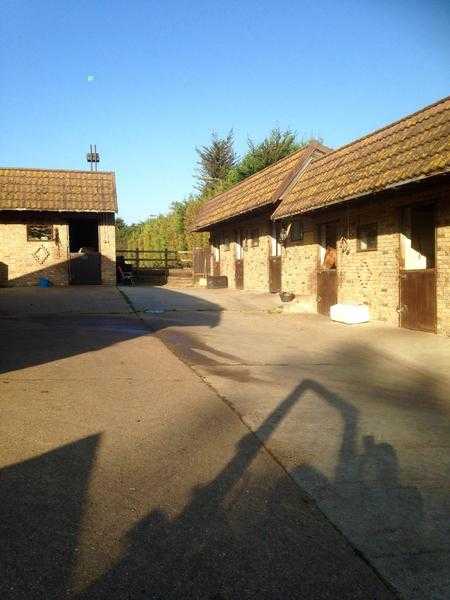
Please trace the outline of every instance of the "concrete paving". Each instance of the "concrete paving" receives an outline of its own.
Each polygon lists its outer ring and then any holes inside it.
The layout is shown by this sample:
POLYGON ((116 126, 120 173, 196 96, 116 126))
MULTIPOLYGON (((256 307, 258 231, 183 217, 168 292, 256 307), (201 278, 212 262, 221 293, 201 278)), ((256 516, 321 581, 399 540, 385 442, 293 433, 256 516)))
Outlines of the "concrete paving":
POLYGON ((379 323, 350 326, 334 323, 321 316, 272 314, 269 303, 278 304, 277 298, 226 290, 188 290, 183 299, 182 290, 143 288, 129 288, 126 292, 137 308, 147 307, 141 315, 163 341, 229 402, 251 429, 264 438, 264 444, 327 516, 374 567, 392 584, 402 597, 410 599, 450 599, 450 405, 449 390, 450 340, 435 335, 389 327, 379 323), (266 436, 265 424, 280 408, 284 405, 282 421, 266 436))
POLYGON ((94 286, 41 288, 35 287, 21 287, 0 288, 0 316, 30 314, 42 315, 47 314, 122 314, 132 312, 129 306, 123 302, 123 297, 117 288, 104 286, 94 286))
POLYGON ((224 310, 242 312, 261 312, 274 311, 281 305, 278 296, 264 293, 222 289, 188 288, 172 287, 168 285, 162 287, 140 286, 130 287, 121 287, 122 291, 132 298, 134 308, 139 312, 157 313, 161 311, 201 311, 220 312, 224 310))
POLYGON ((283 424, 297 400, 288 396, 262 418, 254 436, 227 403, 166 347, 113 289, 72 288, 59 294, 59 290, 0 290, 3 315, 0 319, 0 464, 0 596, 1 600, 180 599, 299 599, 388 599, 394 597, 381 579, 322 514, 259 442, 269 440, 283 424), (98 312, 104 301, 105 315, 98 312))

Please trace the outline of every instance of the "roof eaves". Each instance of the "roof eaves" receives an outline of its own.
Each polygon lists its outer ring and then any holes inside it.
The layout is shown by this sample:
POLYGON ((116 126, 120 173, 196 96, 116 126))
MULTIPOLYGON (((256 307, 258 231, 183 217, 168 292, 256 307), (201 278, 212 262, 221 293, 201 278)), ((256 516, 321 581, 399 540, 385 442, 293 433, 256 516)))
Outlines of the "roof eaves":
POLYGON ((415 183, 436 176, 450 174, 450 169, 443 170, 421 175, 417 177, 406 180, 399 181, 380 188, 373 189, 357 194, 340 198, 330 202, 326 202, 290 212, 282 213, 278 216, 275 211, 271 218, 274 221, 293 217, 302 214, 308 213, 342 203, 354 200, 378 193, 386 190, 393 189, 412 183, 415 183))
POLYGON ((281 199, 281 196, 311 161, 314 154, 318 149, 325 154, 333 151, 319 142, 315 141, 307 144, 293 153, 276 161, 270 165, 239 182, 226 191, 214 196, 206 201, 202 208, 206 209, 209 206, 213 205, 232 191, 238 189, 242 185, 246 185, 253 180, 259 179, 266 172, 273 169, 282 162, 288 159, 292 159, 294 154, 306 153, 306 157, 288 173, 272 197, 264 201, 251 209, 247 208, 225 217, 214 220, 208 220, 207 222, 194 227, 191 231, 204 231, 211 227, 230 220, 243 214, 250 213, 260 208, 276 202, 281 199))
POLYGON ((273 199, 268 200, 264 201, 251 209, 246 208, 237 212, 230 216, 223 217, 216 220, 209 221, 202 225, 196 226, 190 229, 191 232, 204 232, 208 230, 212 227, 223 224, 245 214, 251 214, 259 210, 269 206, 273 204, 273 199))

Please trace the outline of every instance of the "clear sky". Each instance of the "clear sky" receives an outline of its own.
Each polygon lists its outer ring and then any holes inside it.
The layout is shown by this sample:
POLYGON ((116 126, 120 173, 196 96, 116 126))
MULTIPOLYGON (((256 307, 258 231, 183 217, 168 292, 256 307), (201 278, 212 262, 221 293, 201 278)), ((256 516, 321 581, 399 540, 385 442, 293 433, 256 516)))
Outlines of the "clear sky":
POLYGON ((0 165, 86 169, 85 155, 90 143, 96 143, 101 155, 101 169, 116 171, 120 215, 129 222, 145 219, 148 215, 166 211, 171 202, 183 198, 194 189, 195 147, 208 142, 212 129, 223 135, 234 128, 238 152, 244 152, 248 135, 259 141, 275 125, 294 128, 300 136, 321 136, 327 145, 338 146, 450 94, 450 2, 429 0, 291 1, 188 1, 3 0, 0 33, 0 165))

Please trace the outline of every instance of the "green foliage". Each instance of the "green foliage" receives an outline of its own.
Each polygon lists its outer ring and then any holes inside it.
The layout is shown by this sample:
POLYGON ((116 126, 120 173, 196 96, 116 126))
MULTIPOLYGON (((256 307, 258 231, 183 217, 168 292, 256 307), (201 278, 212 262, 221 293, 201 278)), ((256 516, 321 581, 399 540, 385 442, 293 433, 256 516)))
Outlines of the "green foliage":
POLYGON ((116 226, 115 230, 116 236, 116 248, 127 248, 128 239, 131 227, 126 224, 122 218, 118 217, 116 219, 116 226))
POLYGON ((197 178, 199 182, 199 191, 203 193, 212 188, 220 181, 225 179, 229 171, 236 163, 236 155, 234 149, 234 139, 233 132, 231 129, 227 136, 223 138, 219 138, 217 134, 213 131, 210 144, 195 149, 199 157, 198 164, 199 168, 197 178))
POLYGON ((220 138, 213 132, 210 145, 196 149, 199 156, 199 194, 188 196, 185 200, 173 202, 167 214, 161 214, 140 223, 128 225, 120 218, 116 218, 116 249, 152 249, 191 250, 195 247, 206 247, 209 242, 209 233, 192 233, 198 212, 206 200, 228 189, 240 181, 304 146, 307 142, 297 141, 295 133, 289 129, 283 131, 275 127, 260 143, 255 143, 252 139, 248 140, 248 151, 238 163, 236 157, 232 130, 225 138, 220 138))
POLYGON ((182 202, 173 202, 167 215, 161 214, 138 224, 126 225, 120 217, 116 221, 116 246, 118 250, 130 250, 135 249, 144 250, 149 249, 162 250, 166 248, 173 250, 192 250, 193 247, 206 246, 209 238, 208 234, 190 233, 190 228, 194 226, 198 210, 202 202, 200 198, 192 196, 182 202))
POLYGON ((304 145, 303 141, 300 143, 296 142, 296 134, 289 129, 283 131, 278 128, 274 128, 262 142, 256 143, 250 138, 248 141, 249 150, 239 163, 234 168, 230 170, 227 176, 227 181, 232 185, 259 171, 294 152, 304 145))

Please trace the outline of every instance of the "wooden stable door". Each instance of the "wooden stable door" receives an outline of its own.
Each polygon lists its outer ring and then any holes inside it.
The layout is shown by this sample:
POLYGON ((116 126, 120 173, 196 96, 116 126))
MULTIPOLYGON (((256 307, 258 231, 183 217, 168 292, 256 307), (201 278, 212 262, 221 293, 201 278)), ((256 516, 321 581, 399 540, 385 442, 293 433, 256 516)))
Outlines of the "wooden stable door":
POLYGON ((424 269, 422 270, 402 270, 400 273, 400 297, 401 301, 400 318, 400 325, 405 328, 431 332, 435 332, 436 328, 436 278, 434 269, 424 269))
POLYGON ((277 293, 281 291, 281 256, 269 256, 269 291, 272 293, 277 293))
POLYGON ((332 222, 320 225, 318 231, 320 246, 320 262, 317 274, 317 307, 318 313, 326 316, 330 316, 330 307, 337 303, 337 272, 336 268, 337 250, 337 223, 332 222))
POLYGON ((435 226, 434 215, 435 209, 433 204, 418 204, 403 208, 402 217, 402 228, 401 245, 402 267, 399 274, 400 288, 400 325, 405 328, 431 332, 436 332, 436 282, 435 259, 435 226))
POLYGON ((269 291, 272 293, 278 293, 282 291, 282 267, 281 246, 279 241, 280 229, 280 224, 273 222, 272 225, 272 230, 270 243, 269 266, 269 291))
POLYGON ((329 270, 320 270, 317 274, 317 307, 318 313, 326 316, 330 316, 330 307, 337 303, 337 274, 336 269, 331 269, 329 270))
POLYGON ((220 276, 220 262, 219 260, 215 260, 213 259, 212 275, 218 277, 216 276, 220 276))
POLYGON ((70 253, 70 283, 74 285, 96 285, 101 284, 101 255, 97 252, 93 252, 89 253, 70 253))
POLYGON ((240 290, 244 289, 244 260, 242 259, 236 259, 235 262, 235 287, 240 290))
POLYGON ((196 283, 201 278, 205 278, 210 275, 211 267, 211 263, 213 259, 211 247, 204 248, 194 248, 192 251, 192 268, 193 278, 196 283))

